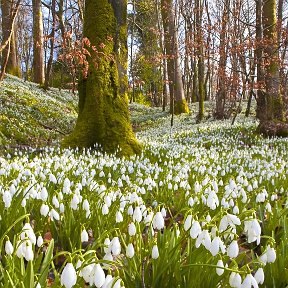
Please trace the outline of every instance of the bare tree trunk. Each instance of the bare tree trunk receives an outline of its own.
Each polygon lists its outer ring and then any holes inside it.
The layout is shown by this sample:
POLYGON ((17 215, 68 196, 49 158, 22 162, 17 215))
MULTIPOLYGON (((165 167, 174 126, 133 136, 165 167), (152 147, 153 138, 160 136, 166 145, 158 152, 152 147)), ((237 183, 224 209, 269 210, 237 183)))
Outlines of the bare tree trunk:
POLYGON ((48 89, 50 82, 52 69, 54 52, 55 35, 56 25, 56 0, 52 0, 51 8, 52 18, 52 27, 51 32, 49 36, 50 40, 50 49, 49 53, 50 53, 46 69, 45 80, 44 85, 44 89, 48 89))
POLYGON ((45 77, 44 72, 44 57, 43 52, 44 54, 43 45, 43 28, 42 9, 41 0, 33 0, 33 55, 33 81, 43 86, 45 77))
POLYGON ((175 18, 173 8, 173 4, 172 0, 161 0, 161 10, 165 35, 165 45, 168 61, 168 74, 170 85, 169 84, 170 92, 170 112, 177 114, 185 113, 190 112, 185 98, 183 86, 180 59, 178 44, 178 35, 175 22, 175 18))
POLYGON ((2 61, 1 68, 0 81, 2 81, 6 72, 13 75, 20 77, 21 73, 17 57, 16 41, 15 32, 15 19, 17 15, 21 1, 22 0, 18 0, 14 6, 12 2, 6 1, 1 0, 2 20, 2 29, 3 39, 0 51, 2 51, 2 61))

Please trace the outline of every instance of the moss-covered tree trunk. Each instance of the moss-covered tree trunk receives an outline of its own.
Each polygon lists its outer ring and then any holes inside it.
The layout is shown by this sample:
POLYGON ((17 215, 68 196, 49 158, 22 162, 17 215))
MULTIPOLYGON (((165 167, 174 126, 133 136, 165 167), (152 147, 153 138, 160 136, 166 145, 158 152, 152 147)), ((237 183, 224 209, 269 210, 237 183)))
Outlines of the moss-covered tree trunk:
POLYGON ((89 66, 87 76, 79 81, 79 113, 75 129, 63 142, 63 147, 90 147, 97 143, 101 145, 106 152, 115 152, 119 147, 122 155, 130 155, 140 152, 141 147, 136 140, 129 120, 128 99, 126 92, 127 84, 127 77, 126 73, 127 67, 127 4, 126 0, 85 0, 84 23, 84 37, 88 38, 91 44, 86 47, 92 55, 88 58, 89 66), (97 49, 98 52, 93 51, 97 49))
POLYGON ((277 42, 278 42, 277 33, 276 1, 277 0, 267 0, 263 2, 263 13, 262 17, 263 25, 263 40, 264 46, 263 50, 265 63, 264 64, 265 76, 264 74, 265 86, 264 92, 259 94, 259 97, 257 103, 258 117, 260 121, 259 128, 260 132, 269 136, 288 136, 288 127, 287 120, 284 116, 284 106, 280 88, 280 77, 279 73, 280 69, 277 42))
POLYGON ((184 90, 183 86, 181 68, 180 57, 179 53, 177 31, 175 23, 175 19, 173 5, 173 0, 161 0, 161 10, 165 35, 164 39, 165 43, 166 53, 168 60, 167 62, 168 74, 170 85, 169 84, 170 92, 170 112, 175 114, 188 113, 189 111, 188 105, 185 98, 184 90))

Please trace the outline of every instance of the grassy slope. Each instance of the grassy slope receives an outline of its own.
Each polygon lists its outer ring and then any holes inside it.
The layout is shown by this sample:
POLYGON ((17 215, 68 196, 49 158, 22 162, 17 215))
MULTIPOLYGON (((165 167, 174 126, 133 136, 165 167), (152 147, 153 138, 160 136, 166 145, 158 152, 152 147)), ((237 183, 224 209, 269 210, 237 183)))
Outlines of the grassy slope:
MULTIPOLYGON (((43 146, 57 143, 61 138, 72 130, 77 118, 77 107, 78 97, 64 90, 60 91, 53 88, 46 91, 40 88, 38 84, 24 81, 16 77, 7 75, 6 79, 0 84, 0 150, 5 146, 12 146, 25 145, 34 147, 37 146, 43 146)), ((168 108, 163 112, 161 107, 157 108, 152 108, 134 103, 129 106, 131 114, 131 121, 135 131, 140 131, 148 127, 154 126, 164 121, 170 124, 170 118, 168 108)), ((190 105, 190 115, 182 115, 181 120, 184 116, 186 122, 188 122, 195 125, 198 108, 198 104, 194 103, 190 105)), ((212 115, 213 106, 209 103, 205 103, 205 117, 208 118, 212 115)), ((241 114, 245 114, 246 102, 244 108, 241 114)))
POLYGON ((52 89, 45 91, 36 84, 29 82, 25 82, 18 78, 8 75, 4 81, 0 85, 0 145, 18 145, 41 146, 57 142, 61 136, 70 132, 75 122, 77 115, 77 97, 66 91, 56 89, 52 89))

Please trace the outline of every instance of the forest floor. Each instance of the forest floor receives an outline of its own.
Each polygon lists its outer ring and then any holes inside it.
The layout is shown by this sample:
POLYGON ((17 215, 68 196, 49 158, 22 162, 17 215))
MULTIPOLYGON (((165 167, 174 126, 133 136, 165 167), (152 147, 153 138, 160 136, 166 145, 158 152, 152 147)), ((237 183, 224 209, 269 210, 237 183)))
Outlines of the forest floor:
POLYGON ((280 138, 267 139, 255 133, 257 122, 253 117, 245 118, 242 111, 232 126, 231 120, 215 121, 212 116, 213 108, 212 103, 205 103, 205 121, 197 124, 197 104, 190 105, 191 113, 174 117, 173 126, 168 112, 162 112, 161 108, 152 108, 137 104, 130 104, 131 121, 137 137, 143 145, 143 153, 129 158, 122 158, 104 153, 100 150, 62 150, 57 147, 61 138, 72 130, 77 116, 77 96, 55 89, 44 91, 36 85, 8 76, 0 87, 0 197, 0 287, 60 287, 61 283, 68 287, 86 287, 87 283, 99 287, 124 287, 196 287, 257 287, 263 283, 264 287, 287 287, 288 280, 288 140, 280 138), (36 153, 32 153, 36 147, 43 147, 36 153), (32 145, 32 150, 25 149, 32 145))

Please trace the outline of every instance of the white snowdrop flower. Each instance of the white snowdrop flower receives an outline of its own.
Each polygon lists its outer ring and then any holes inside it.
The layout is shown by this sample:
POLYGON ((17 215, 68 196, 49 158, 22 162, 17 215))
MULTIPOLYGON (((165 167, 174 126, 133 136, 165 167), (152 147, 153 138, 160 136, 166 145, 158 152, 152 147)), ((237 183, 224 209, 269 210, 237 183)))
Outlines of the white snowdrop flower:
POLYGON ((255 278, 251 275, 253 274, 248 274, 243 281, 242 286, 241 284, 241 288, 257 288, 259 287, 257 282, 255 278))
POLYGON ((82 229, 81 236, 81 242, 83 243, 84 242, 88 242, 89 238, 89 236, 85 228, 83 231, 82 229))
POLYGON ((184 230, 187 231, 189 230, 192 224, 192 216, 190 213, 186 218, 184 224, 184 230))
POLYGON ((70 204, 70 206, 73 210, 77 210, 78 209, 78 205, 80 202, 80 201, 79 197, 75 194, 74 194, 70 204))
POLYGON ((25 223, 22 229, 22 231, 20 235, 21 240, 26 240, 28 238, 31 242, 31 243, 35 245, 36 243, 36 237, 34 233, 33 229, 30 224, 31 223, 25 223))
POLYGON ((213 256, 215 256, 219 253, 220 245, 221 240, 220 237, 216 236, 212 241, 211 244, 210 251, 213 256))
POLYGON ((9 241, 11 240, 7 240, 5 243, 5 251, 7 255, 11 255, 14 251, 14 248, 11 242, 9 241))
POLYGON ((172 190, 173 186, 171 182, 169 182, 167 187, 168 187, 169 190, 172 190))
POLYGON ((100 170, 99 177, 101 178, 105 177, 105 174, 103 170, 101 172, 100 170))
POLYGON ((120 255, 121 251, 121 247, 120 242, 118 237, 114 237, 111 242, 111 250, 113 254, 113 255, 117 256, 120 255))
POLYGON ((47 187, 42 187, 40 194, 40 198, 42 201, 46 201, 48 198, 48 192, 46 188, 47 187))
POLYGON ((209 213, 206 217, 206 221, 209 223, 211 221, 211 217, 209 213))
POLYGON ((262 268, 259 268, 256 272, 254 276, 254 277, 258 284, 263 284, 264 282, 264 272, 262 268))
POLYGON ((71 184, 70 180, 67 178, 65 178, 64 181, 63 185, 63 189, 62 190, 64 194, 70 194, 71 190, 70 191, 71 184))
POLYGON ((119 223, 123 221, 123 217, 121 212, 119 211, 117 211, 116 214, 116 223, 119 223))
POLYGON ((165 222, 163 217, 161 213, 162 212, 158 212, 154 215, 153 222, 153 228, 159 230, 163 229, 165 225, 165 222))
POLYGON ((51 173, 49 176, 49 181, 55 184, 57 184, 57 180, 55 176, 53 176, 55 175, 51 173))
POLYGON ((262 254, 259 258, 259 259, 265 266, 267 263, 267 253, 266 252, 262 254))
POLYGON ((230 275, 229 279, 229 283, 232 288, 241 288, 241 285, 242 281, 241 277, 238 273, 232 272, 230 275))
POLYGON ((59 201, 55 195, 54 195, 52 199, 52 204, 53 204, 55 208, 59 208, 60 204, 59 205, 59 201))
POLYGON ((201 233, 203 238, 202 243, 207 250, 210 251, 211 247, 211 238, 208 230, 203 230, 201 233))
POLYGON ((76 283, 77 281, 77 277, 75 269, 72 263, 67 263, 63 270, 61 274, 60 281, 61 281, 61 285, 65 286, 65 288, 69 288, 73 287, 76 283))
POLYGON ((224 264, 222 260, 218 260, 217 265, 218 267, 216 268, 216 272, 218 276, 220 276, 224 273, 224 269, 220 268, 219 267, 223 267, 224 268, 224 264))
POLYGON ((34 253, 32 247, 32 243, 29 241, 25 241, 24 244, 24 246, 22 247, 24 255, 24 257, 26 260, 27 261, 32 261, 34 258, 34 253))
POLYGON ((130 216, 132 216, 134 212, 132 205, 130 205, 127 210, 127 214, 130 216))
POLYGON ((193 198, 191 197, 189 197, 188 201, 188 205, 191 207, 193 207, 194 203, 195 203, 193 198))
POLYGON ((59 213, 55 210, 53 209, 52 208, 50 212, 49 212, 51 220, 54 221, 54 219, 57 221, 61 220, 60 219, 59 213))
POLYGON ((24 257, 24 249, 23 249, 25 244, 24 242, 18 241, 16 247, 16 254, 18 258, 20 258, 24 257))
POLYGON ((274 263, 276 259, 276 254, 275 249, 270 247, 270 245, 268 245, 266 253, 267 257, 267 263, 274 263))
POLYGON ((109 209, 107 205, 105 204, 103 204, 102 209, 102 215, 107 215, 109 213, 109 209))
POLYGON ((36 288, 41 288, 41 286, 39 282, 38 282, 35 287, 36 288))
POLYGON ((159 253, 158 246, 156 245, 154 245, 152 249, 152 259, 157 259, 159 257, 159 253))
POLYGON ((134 210, 133 217, 133 221, 135 221, 139 223, 140 221, 141 223, 142 218, 142 214, 141 210, 139 206, 137 206, 134 210))
POLYGON ((166 214, 166 209, 163 207, 162 206, 161 213, 164 219, 166 217, 167 213, 166 214))
POLYGON ((121 288, 124 286, 121 287, 121 281, 123 280, 119 279, 115 282, 115 283, 112 288, 121 288))
POLYGON ((108 274, 105 279, 105 281, 102 287, 100 288, 112 288, 112 284, 114 279, 112 276, 113 275, 108 274))
POLYGON ((93 267, 94 279, 94 283, 97 288, 100 288, 105 282, 105 274, 100 264, 95 264, 94 269, 93 267))
POLYGON ((253 182, 253 188, 256 189, 258 188, 258 181, 255 179, 253 182))
POLYGON ((89 203, 87 199, 86 198, 83 202, 82 206, 85 211, 90 211, 90 207, 89 203))
POLYGON ((21 200, 21 205, 23 208, 26 207, 26 198, 23 198, 22 202, 21 200))
POLYGON ((129 243, 127 246, 126 251, 126 255, 128 258, 132 258, 134 256, 135 252, 134 248, 132 243, 129 243))
POLYGON ((104 201, 108 208, 111 206, 112 202, 111 197, 108 195, 107 194, 104 198, 104 201))
POLYGON ((90 264, 88 265, 87 265, 81 269, 81 272, 80 272, 82 276, 85 281, 86 282, 92 285, 93 285, 93 281, 94 279, 90 276, 94 276, 94 274, 92 274, 93 268, 94 268, 94 264, 90 264))
POLYGON ((63 203, 60 203, 59 208, 60 213, 63 214, 65 210, 65 207, 63 203))
POLYGON ((128 226, 128 233, 131 237, 132 236, 136 235, 136 227, 134 223, 135 222, 131 222, 128 226))
POLYGON ((5 191, 2 196, 3 201, 5 206, 5 208, 9 208, 11 206, 12 198, 12 197, 9 191, 5 191))
MULTIPOLYGON (((113 262, 113 257, 111 253, 110 252, 106 254, 105 254, 103 258, 104 261, 108 261, 113 262)), ((105 263, 103 263, 103 267, 106 268, 108 268, 112 265, 105 263)))
POLYGON ((236 240, 234 240, 234 242, 233 240, 229 246, 228 245, 227 251, 227 255, 231 258, 236 258, 238 256, 239 252, 239 248, 238 244, 236 240))
POLYGON ((252 243, 252 242, 256 241, 257 245, 261 244, 260 243, 261 229, 261 227, 258 222, 257 219, 251 219, 253 220, 248 220, 244 221, 244 232, 246 232, 248 237, 247 241, 248 243, 252 243))
POLYGON ((149 226, 153 219, 154 215, 154 214, 155 213, 151 212, 145 217, 144 222, 146 226, 149 226))
POLYGON ((268 202, 265 206, 266 211, 269 213, 273 212, 272 211, 272 208, 270 203, 268 202))
POLYGON ((235 205, 233 208, 233 214, 238 215, 239 214, 239 210, 238 206, 235 205))
POLYGON ((41 247, 44 241, 42 236, 40 236, 42 235, 38 236, 37 241, 37 246, 40 247, 41 247))
POLYGON ((196 239, 201 232, 202 230, 200 225, 198 221, 193 221, 190 231, 190 235, 192 239, 196 239))
POLYGON ((49 206, 45 204, 42 204, 40 208, 40 214, 45 217, 48 215, 49 211, 49 206))
POLYGON ((110 246, 111 242, 109 238, 106 238, 104 241, 104 252, 107 253, 111 252, 111 244, 110 246))

